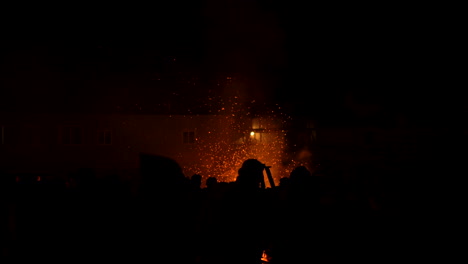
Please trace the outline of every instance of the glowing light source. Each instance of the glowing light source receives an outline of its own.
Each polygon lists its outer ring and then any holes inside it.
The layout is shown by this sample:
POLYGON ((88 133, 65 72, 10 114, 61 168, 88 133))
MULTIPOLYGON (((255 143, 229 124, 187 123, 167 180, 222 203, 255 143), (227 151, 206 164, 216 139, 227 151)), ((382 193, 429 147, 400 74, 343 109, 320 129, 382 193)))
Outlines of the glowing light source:
POLYGON ((251 133, 250 131, 250 136, 252 136, 252 138, 255 134, 255 132, 253 130, 251 133))
POLYGON ((262 263, 265 263, 270 261, 271 259, 271 258, 264 249, 262 255, 261 259, 262 263))

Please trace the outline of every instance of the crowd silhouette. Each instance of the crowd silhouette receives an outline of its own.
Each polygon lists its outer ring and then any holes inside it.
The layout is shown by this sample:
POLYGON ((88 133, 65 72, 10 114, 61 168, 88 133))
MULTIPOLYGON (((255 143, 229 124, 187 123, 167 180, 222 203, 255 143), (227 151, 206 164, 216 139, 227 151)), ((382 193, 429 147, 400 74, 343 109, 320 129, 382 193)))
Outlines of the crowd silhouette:
POLYGON ((72 173, 65 179, 20 179, 16 176, 3 173, 0 178, 2 215, 1 221, 2 259, 63 261, 88 260, 199 264, 250 264, 341 263, 355 261, 370 263, 388 263, 400 260, 404 253, 403 243, 393 244, 401 232, 402 216, 398 209, 398 193, 380 189, 369 181, 355 180, 346 182, 336 175, 323 170, 310 171, 306 166, 297 166, 274 187, 265 187, 265 164, 256 159, 247 159, 243 163, 234 182, 221 182, 215 177, 208 177, 203 188, 203 175, 195 174, 187 177, 177 162, 171 158, 141 153, 138 179, 126 182, 116 175, 98 177, 92 169, 84 168, 72 173))

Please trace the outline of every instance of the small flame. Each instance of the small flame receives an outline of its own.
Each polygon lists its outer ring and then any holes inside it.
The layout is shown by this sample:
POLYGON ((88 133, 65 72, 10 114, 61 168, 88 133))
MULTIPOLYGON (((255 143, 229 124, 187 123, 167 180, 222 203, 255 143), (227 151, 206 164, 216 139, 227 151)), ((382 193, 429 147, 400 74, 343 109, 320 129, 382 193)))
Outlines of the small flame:
POLYGON ((271 258, 271 256, 270 258, 264 249, 263 251, 261 261, 265 263, 265 262, 269 262, 271 258))

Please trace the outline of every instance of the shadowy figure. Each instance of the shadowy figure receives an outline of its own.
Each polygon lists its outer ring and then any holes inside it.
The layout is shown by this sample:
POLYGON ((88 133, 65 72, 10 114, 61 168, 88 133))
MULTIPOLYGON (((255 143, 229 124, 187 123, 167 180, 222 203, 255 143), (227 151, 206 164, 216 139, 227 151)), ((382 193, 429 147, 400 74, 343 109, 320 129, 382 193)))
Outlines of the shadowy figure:
POLYGON ((142 153, 140 156, 140 180, 138 192, 134 207, 134 233, 132 239, 129 243, 133 253, 131 261, 143 262, 186 263, 193 263, 194 259, 192 246, 194 241, 193 234, 192 225, 187 225, 187 221, 190 221, 193 210, 189 207, 192 205, 189 201, 189 184, 179 164, 174 160, 167 157, 142 153))
POLYGON ((192 190, 197 190, 195 191, 201 190, 202 178, 203 177, 199 174, 193 174, 190 179, 190 185, 192 190))
POLYGON ((281 191, 277 193, 282 195, 280 201, 275 217, 276 221, 281 224, 274 237, 273 246, 270 251, 271 257, 271 263, 282 263, 280 264, 317 262, 319 255, 319 245, 320 241, 319 236, 319 232, 322 227, 317 223, 318 211, 318 202, 317 183, 309 170, 304 166, 298 166, 291 171, 288 180, 282 178, 281 191))
POLYGON ((218 244, 210 245, 215 258, 206 263, 224 263, 235 264, 233 263, 260 264, 263 251, 267 245, 268 235, 271 230, 269 224, 269 213, 271 209, 265 198, 264 180, 263 171, 266 166, 256 159, 248 159, 243 162, 242 166, 238 171, 238 175, 236 181, 227 191, 222 201, 222 208, 220 222, 224 228, 219 233, 217 237, 218 244))
POLYGON ((186 254, 190 255, 194 258, 193 261, 198 261, 199 255, 200 257, 200 252, 204 246, 203 243, 197 242, 203 234, 201 233, 199 228, 201 222, 205 221, 202 211, 204 201, 201 187, 202 181, 202 176, 199 174, 193 174, 188 181, 188 206, 187 217, 186 222, 188 227, 187 236, 190 236, 190 240, 194 241, 191 246, 187 250, 186 254))

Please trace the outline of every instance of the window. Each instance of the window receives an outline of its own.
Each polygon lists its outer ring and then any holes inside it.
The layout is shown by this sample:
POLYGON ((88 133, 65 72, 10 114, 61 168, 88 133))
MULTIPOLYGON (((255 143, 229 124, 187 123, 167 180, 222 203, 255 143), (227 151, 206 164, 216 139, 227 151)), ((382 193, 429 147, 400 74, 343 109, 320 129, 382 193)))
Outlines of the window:
POLYGON ((186 144, 191 144, 195 143, 195 132, 193 131, 186 131, 188 132, 183 132, 183 143, 186 144))
POLYGON ((98 130, 98 144, 101 145, 111 145, 112 143, 112 134, 110 129, 105 129, 107 130, 98 130))
POLYGON ((62 128, 62 143, 66 145, 78 145, 82 144, 82 131, 81 127, 75 126, 67 126, 62 128))

